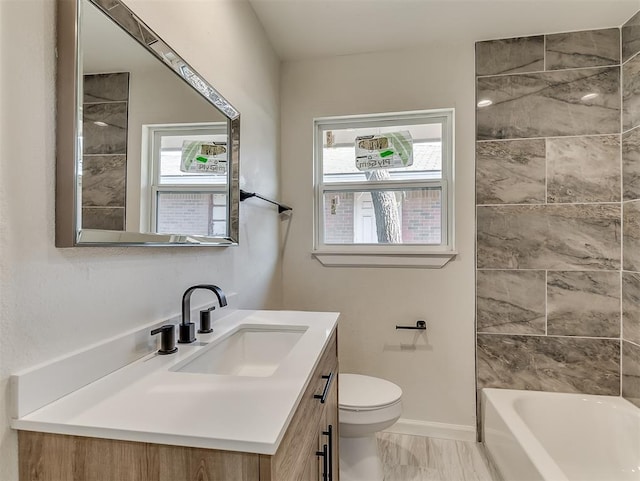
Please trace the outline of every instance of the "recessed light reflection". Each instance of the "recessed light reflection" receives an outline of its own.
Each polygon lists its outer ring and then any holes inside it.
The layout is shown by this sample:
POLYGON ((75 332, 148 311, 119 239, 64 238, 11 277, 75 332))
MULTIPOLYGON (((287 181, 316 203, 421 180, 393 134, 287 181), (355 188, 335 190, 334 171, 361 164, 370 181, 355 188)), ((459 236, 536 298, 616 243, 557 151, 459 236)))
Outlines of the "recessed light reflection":
POLYGON ((492 100, 486 99, 482 99, 484 100, 480 100, 477 104, 477 107, 480 108, 487 107, 493 104, 492 100))
POLYGON ((108 125, 107 123, 100 121, 94 121, 93 123, 98 126, 103 127, 107 127, 108 125))
POLYGON ((588 101, 594 99, 600 95, 597 93, 589 93, 581 97, 581 100, 584 101, 588 101))

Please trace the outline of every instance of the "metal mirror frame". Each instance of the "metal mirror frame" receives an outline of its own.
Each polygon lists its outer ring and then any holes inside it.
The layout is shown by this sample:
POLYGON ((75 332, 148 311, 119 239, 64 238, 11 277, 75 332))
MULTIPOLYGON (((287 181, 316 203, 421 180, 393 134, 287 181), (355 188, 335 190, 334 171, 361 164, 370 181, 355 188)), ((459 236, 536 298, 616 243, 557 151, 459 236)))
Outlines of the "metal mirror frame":
POLYGON ((237 245, 239 230, 239 202, 240 198, 239 179, 240 115, 238 111, 120 0, 57 0, 57 82, 56 174, 55 247, 98 246, 224 246, 237 245), (227 237, 213 237, 179 234, 163 234, 85 229, 81 229, 81 212, 78 208, 78 161, 81 155, 79 136, 82 125, 79 106, 82 74, 80 28, 82 1, 87 1, 94 5, 142 46, 182 79, 228 119, 228 142, 230 146, 229 171, 229 195, 227 204, 227 237), (139 40, 131 31, 134 24, 155 37, 154 48, 139 40), (126 24, 110 14, 107 7, 121 6, 134 21, 126 24), (170 54, 171 62, 162 54, 170 54))

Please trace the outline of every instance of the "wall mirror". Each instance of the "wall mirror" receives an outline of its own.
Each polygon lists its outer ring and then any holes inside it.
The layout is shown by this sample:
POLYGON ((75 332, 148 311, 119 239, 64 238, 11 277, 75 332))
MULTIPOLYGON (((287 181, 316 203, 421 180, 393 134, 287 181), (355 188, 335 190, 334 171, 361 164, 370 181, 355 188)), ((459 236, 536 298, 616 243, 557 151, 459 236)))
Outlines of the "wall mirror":
POLYGON ((56 182, 56 247, 90 245, 234 245, 238 238, 240 113, 124 4, 118 0, 58 0, 57 137, 56 182))

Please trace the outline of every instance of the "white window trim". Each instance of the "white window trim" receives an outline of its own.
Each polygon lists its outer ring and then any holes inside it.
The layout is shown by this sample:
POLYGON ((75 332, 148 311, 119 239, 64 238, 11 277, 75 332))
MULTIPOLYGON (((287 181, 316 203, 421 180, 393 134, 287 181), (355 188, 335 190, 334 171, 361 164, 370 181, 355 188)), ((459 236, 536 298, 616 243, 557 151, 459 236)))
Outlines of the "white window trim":
POLYGON ((226 185, 206 184, 168 184, 170 183, 160 184, 160 170, 159 166, 160 152, 160 139, 164 134, 177 132, 184 133, 188 132, 196 135, 207 134, 227 134, 227 128, 226 123, 218 123, 205 122, 201 123, 151 124, 142 126, 143 132, 142 166, 141 177, 141 207, 140 226, 143 231, 156 232, 157 224, 157 192, 208 193, 227 193, 226 185))
MULTIPOLYGON (((454 206, 455 141, 455 109, 438 109, 434 110, 318 118, 314 119, 314 242, 312 256, 325 266, 356 267, 392 267, 441 268, 456 256, 454 230, 454 206), (445 119, 442 122, 442 179, 419 181, 419 187, 436 187, 442 189, 442 231, 445 242, 439 245, 414 244, 394 245, 363 244, 331 245, 324 244, 323 201, 323 194, 334 189, 341 192, 352 190, 361 191, 366 188, 381 186, 377 182, 337 183, 325 183, 321 163, 323 143, 322 131, 331 128, 342 128, 346 125, 367 127, 388 126, 390 122, 396 122, 400 125, 424 123, 425 117, 445 119)), ((416 185, 409 182, 387 181, 384 186, 406 189, 416 185)))

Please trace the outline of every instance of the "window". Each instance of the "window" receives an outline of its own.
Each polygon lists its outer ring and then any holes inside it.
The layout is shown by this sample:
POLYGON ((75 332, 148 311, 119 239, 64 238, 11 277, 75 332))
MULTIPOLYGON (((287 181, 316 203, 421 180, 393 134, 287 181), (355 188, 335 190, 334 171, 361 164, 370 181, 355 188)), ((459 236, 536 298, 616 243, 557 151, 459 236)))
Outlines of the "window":
POLYGON ((220 167, 207 172, 186 172, 181 169, 185 149, 187 145, 197 145, 201 149, 201 143, 211 144, 212 148, 223 149, 226 155, 227 124, 223 123, 166 125, 158 126, 146 126, 151 163, 148 170, 149 176, 147 228, 152 232, 168 234, 186 233, 205 236, 222 237, 227 236, 227 175, 226 162, 220 163, 220 167))
POLYGON ((315 120, 315 235, 314 256, 325 265, 395 265, 429 267, 441 267, 453 256, 453 109, 389 114, 324 118, 315 120))

